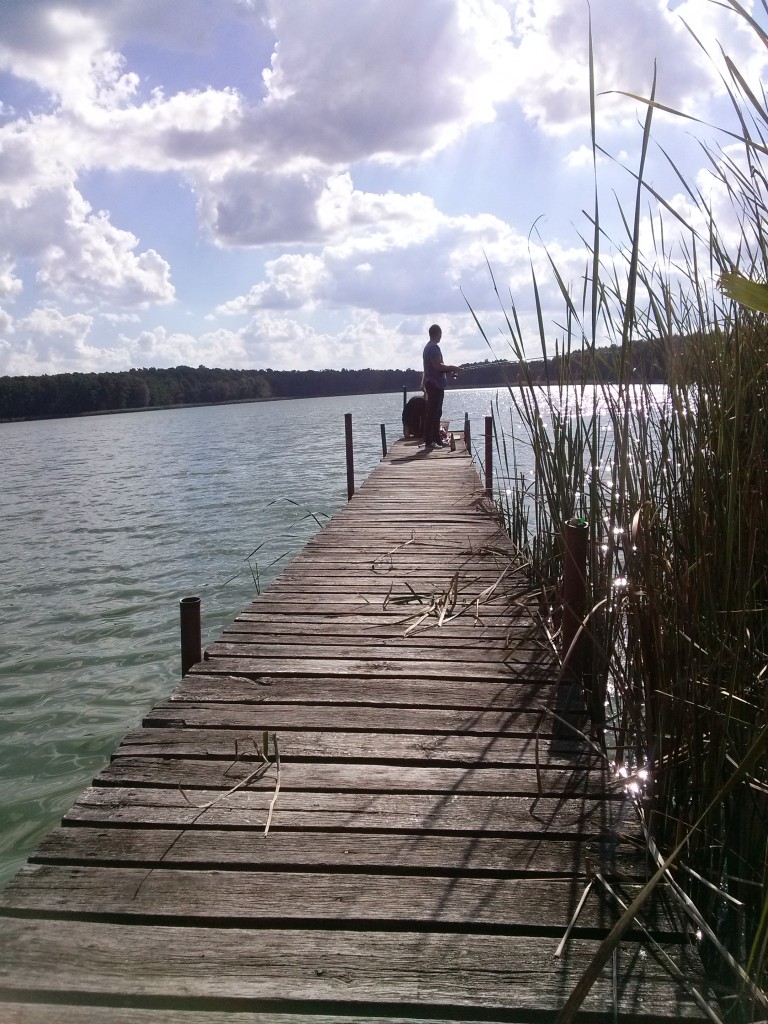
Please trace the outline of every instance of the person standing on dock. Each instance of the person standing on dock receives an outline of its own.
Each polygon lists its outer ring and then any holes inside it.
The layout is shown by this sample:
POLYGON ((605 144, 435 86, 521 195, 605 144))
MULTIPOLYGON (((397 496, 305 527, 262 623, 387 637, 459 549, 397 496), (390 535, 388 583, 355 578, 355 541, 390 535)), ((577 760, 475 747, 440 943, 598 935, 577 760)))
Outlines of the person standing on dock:
POLYGON ((445 388, 447 383, 447 374, 457 374, 460 367, 444 363, 439 343, 442 336, 442 330, 436 323, 429 327, 429 340, 423 351, 424 383, 426 394, 426 407, 424 425, 424 438, 426 451, 449 446, 441 439, 440 426, 445 388))

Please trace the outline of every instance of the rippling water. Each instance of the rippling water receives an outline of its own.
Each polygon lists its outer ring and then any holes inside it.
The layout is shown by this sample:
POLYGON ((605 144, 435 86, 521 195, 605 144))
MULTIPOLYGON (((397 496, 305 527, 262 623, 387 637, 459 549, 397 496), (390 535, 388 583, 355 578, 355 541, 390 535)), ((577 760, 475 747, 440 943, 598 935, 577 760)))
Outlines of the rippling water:
MULTIPOLYGON (((0 493, 0 571, 3 580, 0 642, 0 882, 9 878, 105 763, 124 733, 137 725, 143 713, 173 689, 179 677, 178 599, 192 593, 203 597, 203 644, 213 641, 256 592, 246 557, 261 544, 252 562, 264 586, 318 529, 313 516, 331 515, 346 502, 344 413, 353 413, 356 481, 363 481, 382 455, 379 423, 385 423, 389 440, 400 435, 401 394, 209 407, 0 425, 3 477, 0 493)), ((448 392, 444 413, 459 428, 467 410, 478 437, 495 391, 448 392)))

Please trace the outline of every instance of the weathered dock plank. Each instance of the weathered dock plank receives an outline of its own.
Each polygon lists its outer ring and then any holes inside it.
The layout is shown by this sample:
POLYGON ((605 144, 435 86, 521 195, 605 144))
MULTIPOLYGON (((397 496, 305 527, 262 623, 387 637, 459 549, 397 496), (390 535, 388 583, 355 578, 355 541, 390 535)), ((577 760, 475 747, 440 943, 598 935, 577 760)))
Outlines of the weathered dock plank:
POLYGON ((341 831, 272 831, 265 843, 251 831, 242 830, 134 828, 58 827, 43 840, 31 860, 35 863, 167 867, 267 870, 313 869, 369 872, 396 867, 400 874, 418 873, 436 876, 553 878, 586 879, 587 862, 600 863, 609 874, 636 881, 644 878, 644 865, 634 850, 606 836, 557 837, 541 833, 531 837, 419 833, 393 833, 341 831))
POLYGON ((168 703, 199 702, 205 701, 222 702, 236 701, 241 704, 325 704, 425 708, 430 707, 487 710, 517 708, 521 710, 564 705, 571 688, 554 686, 549 676, 539 679, 509 677, 501 680, 434 679, 399 677, 396 684, 372 685, 370 680, 351 677, 258 674, 254 677, 215 671, 209 664, 194 667, 181 682, 168 703))
MULTIPOLYGON (((564 1002, 596 945, 596 940, 574 940, 570 957, 555 957, 557 938, 486 934, 480 942, 476 933, 456 932, 438 933, 335 929, 262 929, 222 928, 144 923, 128 927, 114 923, 8 918, 3 932, 19 951, 18 963, 0 960, 0 983, 9 995, 35 990, 39 1001, 65 995, 91 1004, 95 998, 119 1000, 140 1008, 158 1000, 182 1013, 174 1024, 186 1019, 186 1011, 206 1008, 236 1011, 291 1012, 313 1010, 341 1022, 346 1010, 376 1017, 392 1012, 420 1017, 433 1008, 455 1018, 458 1010, 503 1014, 498 1020, 516 1020, 511 1008, 530 1022, 532 1011, 547 1021, 564 1002)), ((700 1019, 700 1010, 655 961, 629 942, 621 951, 621 981, 616 990, 617 1011, 632 1020, 700 1019)), ((585 1009, 593 1015, 614 1004, 611 975, 601 978, 587 997, 585 1009)), ((682 946, 683 967, 694 968, 695 956, 682 946)))
MULTIPOLYGON (((281 792, 278 829, 353 830, 383 831, 460 832, 488 835, 550 832, 560 836, 598 836, 622 826, 627 819, 621 806, 614 801, 579 797, 572 798, 532 797, 411 794, 406 799, 400 794, 321 793, 281 792)), ((223 797, 221 791, 196 791, 192 793, 164 788, 95 786, 87 790, 64 818, 65 823, 110 824, 173 827, 241 828, 263 832, 267 826, 272 795, 268 792, 242 789, 223 797)))
MULTIPOLYGON (((398 873, 309 872, 192 870, 179 868, 91 867, 34 864, 23 868, 9 888, 4 906, 17 912, 54 911, 71 919, 157 918, 167 922, 226 922, 226 927, 306 926, 308 922, 322 922, 324 927, 368 923, 373 927, 393 927, 406 931, 421 929, 431 932, 457 928, 482 934, 501 931, 534 936, 562 934, 563 909, 573 916, 583 887, 569 879, 402 875, 398 873)), ((603 900, 588 901, 579 918, 575 935, 598 938, 614 920, 613 907, 603 900)), ((621 894, 631 901, 637 890, 621 894)))
POLYGON ((526 652, 519 658, 490 663, 479 660, 417 659, 401 659, 380 655, 390 653, 388 649, 375 658, 360 657, 360 650, 357 658, 335 658, 332 651, 325 657, 286 657, 278 652, 271 658, 260 655, 242 656, 236 652, 212 657, 206 661, 207 670, 246 674, 254 676, 284 674, 331 675, 378 679, 384 683, 396 677, 420 675, 424 678, 436 679, 453 678, 461 679, 496 680, 533 675, 552 680, 553 670, 548 657, 536 658, 526 652))
MULTIPOLYGON (((477 475, 464 451, 426 454, 401 443, 270 587, 243 611, 180 682, 122 741, 108 764, 0 896, 0 1024, 316 1024, 553 1021, 620 910, 601 878, 628 900, 647 877, 633 805, 604 762, 574 727, 580 720, 522 569, 482 494, 477 475)), ((656 900, 641 922, 678 966, 670 972, 638 923, 587 996, 581 1019, 592 1024, 704 1019, 702 1004, 687 983, 702 976, 687 924, 664 898, 656 900)))
MULTIPOLYGON (((282 758, 359 764, 394 763, 433 765, 502 767, 548 765, 569 765, 581 749, 576 740, 559 743, 556 750, 547 738, 503 736, 472 736, 459 734, 371 733, 336 730, 329 732, 316 731, 286 732, 281 736, 279 746, 282 758)), ((261 742, 261 734, 250 730, 198 729, 181 726, 136 730, 128 734, 114 756, 177 756, 236 760, 253 752, 254 744, 261 742)))
MULTIPOLYGON (((281 765, 281 790, 401 793, 431 792, 456 794, 549 796, 612 795, 616 799, 623 800, 623 795, 617 788, 607 789, 608 780, 598 766, 579 768, 527 767, 488 768, 482 765, 473 769, 412 767, 406 764, 367 764, 364 773, 355 765, 314 761, 293 761, 281 765)), ((226 789, 253 774, 254 762, 205 759, 193 760, 171 757, 133 757, 125 755, 116 757, 99 775, 98 785, 184 787, 186 792, 192 789, 226 789)), ((273 771, 249 781, 249 790, 274 790, 275 778, 273 771)))
POLYGON ((549 678, 537 680, 508 678, 502 681, 466 681, 454 679, 441 680, 399 677, 396 685, 372 686, 370 680, 330 676, 312 677, 301 675, 282 676, 260 675, 253 677, 197 670, 194 666, 168 701, 169 705, 186 702, 237 702, 241 704, 327 704, 343 706, 365 705, 382 707, 464 709, 484 710, 518 708, 522 710, 539 708, 543 705, 558 707, 566 702, 569 688, 554 687, 549 678))
POLYGON ((182 709, 178 703, 167 702, 159 705, 143 719, 145 727, 174 727, 256 730, 267 728, 284 732, 316 730, 375 733, 390 732, 439 733, 460 732, 466 735, 494 736, 503 735, 528 737, 533 733, 549 736, 552 730, 552 718, 543 711, 482 710, 478 709, 459 710, 407 708, 356 707, 352 713, 340 712, 338 707, 276 704, 241 707, 234 703, 186 703, 182 709))

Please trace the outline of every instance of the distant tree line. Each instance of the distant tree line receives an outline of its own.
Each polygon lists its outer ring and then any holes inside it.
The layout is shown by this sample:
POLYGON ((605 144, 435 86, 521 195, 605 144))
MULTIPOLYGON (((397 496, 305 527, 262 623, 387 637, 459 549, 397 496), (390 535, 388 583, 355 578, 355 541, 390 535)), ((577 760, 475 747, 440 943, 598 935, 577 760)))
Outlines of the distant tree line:
MULTIPOLYGON (((0 377, 0 420, 73 416, 98 413, 189 405, 292 398, 323 397, 419 390, 422 371, 413 369, 401 370, 241 370, 180 366, 173 368, 147 368, 105 373, 70 373, 36 376, 0 377)), ((531 378, 540 382, 564 380, 612 381, 619 378, 619 349, 597 349, 585 367, 578 352, 564 357, 528 362, 524 368, 516 361, 490 360, 463 367, 456 386, 467 388, 498 387, 517 384, 531 378)), ((634 346, 632 373, 636 378, 658 383, 665 380, 665 363, 652 343, 634 346)))
POLYGON ((416 371, 382 370, 311 370, 293 371, 215 369, 203 367, 178 366, 173 368, 147 368, 116 372, 92 373, 70 373, 32 377, 0 377, 0 420, 31 418, 72 416, 107 412, 230 402, 374 393, 400 390, 404 387, 417 388, 420 376, 416 371))

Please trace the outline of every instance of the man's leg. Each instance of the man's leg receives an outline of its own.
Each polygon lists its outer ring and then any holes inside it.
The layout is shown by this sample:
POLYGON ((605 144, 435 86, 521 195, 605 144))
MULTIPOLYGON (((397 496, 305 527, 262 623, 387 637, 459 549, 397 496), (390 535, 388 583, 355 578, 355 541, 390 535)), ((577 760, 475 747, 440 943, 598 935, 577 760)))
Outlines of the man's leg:
POLYGON ((443 389, 437 388, 437 394, 436 411, 434 428, 435 430, 434 441, 441 442, 442 439, 441 434, 440 422, 442 414, 444 395, 445 393, 443 389))
POLYGON ((442 390, 430 383, 426 383, 426 405, 424 425, 424 439, 425 445, 436 443, 439 439, 439 422, 442 405, 442 390))

